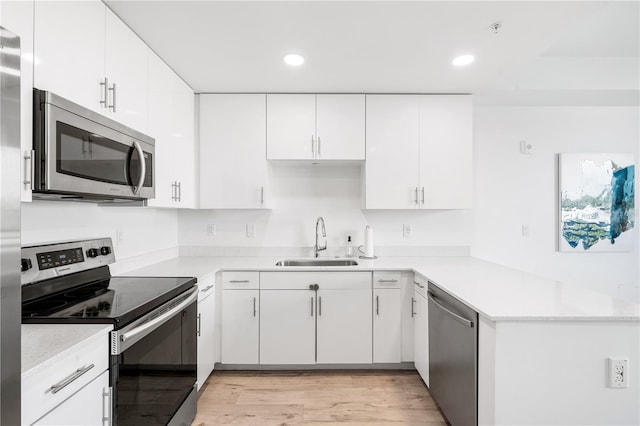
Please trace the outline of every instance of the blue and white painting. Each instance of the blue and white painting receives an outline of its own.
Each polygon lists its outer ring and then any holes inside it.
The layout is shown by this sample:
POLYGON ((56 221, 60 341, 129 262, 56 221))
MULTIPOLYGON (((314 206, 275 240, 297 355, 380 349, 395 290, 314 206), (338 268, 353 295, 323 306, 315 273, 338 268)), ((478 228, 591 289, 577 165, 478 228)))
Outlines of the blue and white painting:
POLYGON ((565 252, 611 252, 632 251, 634 242, 635 198, 635 169, 633 154, 560 154, 560 201, 561 213, 559 250, 565 252))

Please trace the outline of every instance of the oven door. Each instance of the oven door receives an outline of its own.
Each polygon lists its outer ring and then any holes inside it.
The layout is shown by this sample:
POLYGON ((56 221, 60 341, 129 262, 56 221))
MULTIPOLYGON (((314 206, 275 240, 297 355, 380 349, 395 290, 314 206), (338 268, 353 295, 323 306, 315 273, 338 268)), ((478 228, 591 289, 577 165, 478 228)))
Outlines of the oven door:
POLYGON ((190 425, 196 413, 197 338, 196 334, 197 302, 197 288, 193 288, 125 327, 111 333, 111 384, 113 388, 113 415, 114 423, 119 426, 160 425, 190 425))
POLYGON ((36 153, 44 166, 38 189, 55 192, 136 199, 154 198, 155 194, 153 183, 153 159, 155 146, 132 137, 106 126, 53 105, 46 103, 44 117, 46 117, 45 140, 40 146, 46 147, 46 155, 36 153))

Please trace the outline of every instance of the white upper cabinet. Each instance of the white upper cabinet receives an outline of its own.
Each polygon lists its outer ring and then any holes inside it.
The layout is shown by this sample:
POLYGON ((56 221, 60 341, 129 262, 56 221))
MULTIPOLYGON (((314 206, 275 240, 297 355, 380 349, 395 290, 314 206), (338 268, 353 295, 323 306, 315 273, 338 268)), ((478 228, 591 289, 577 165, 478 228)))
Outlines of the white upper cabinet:
POLYGON ((156 197, 148 202, 149 206, 179 208, 194 208, 196 203, 195 174, 194 98, 193 91, 154 53, 149 50, 148 97, 148 134, 155 139, 155 179, 156 197))
POLYGON ((364 160, 365 150, 365 95, 268 94, 267 99, 267 160, 364 160))
POLYGON ((367 137, 366 196, 365 209, 460 209, 471 208, 472 194, 472 112, 471 97, 467 95, 367 95, 367 137))
POLYGON ((105 5, 99 0, 70 2, 35 1, 34 63, 34 87, 43 90, 48 90, 94 111, 105 114, 107 111, 103 103, 105 95, 105 87, 100 85, 105 79, 105 5))
POLYGON ((414 95, 367 95, 366 131, 367 137, 366 152, 366 209, 415 209, 418 189, 419 141, 419 97, 414 95))
POLYGON ((318 159, 337 160, 365 160, 365 95, 359 95, 330 94, 322 95, 318 94, 316 98, 316 128, 317 144, 316 151, 318 159))
POLYGON ((265 158, 266 142, 265 132, 266 120, 266 94, 204 94, 199 96, 200 156, 200 207, 215 209, 255 209, 266 208, 270 198, 268 192, 268 165, 265 158))
POLYGON ((472 207, 473 166, 472 127, 472 100, 470 95, 420 95, 420 177, 421 191, 424 190, 424 201, 420 195, 423 208, 440 209, 468 209, 472 207))
POLYGON ((109 80, 110 103, 112 107, 108 109, 111 118, 141 132, 147 132, 147 106, 148 54, 149 50, 145 43, 134 33, 110 10, 106 8, 106 48, 105 75, 109 80))
POLYGON ((33 111, 33 41, 34 1, 7 1, 3 0, 0 4, 0 22, 2 26, 20 36, 21 59, 20 63, 21 69, 21 93, 20 97, 21 145, 22 158, 21 165, 21 201, 26 202, 31 201, 31 176, 33 164, 31 160, 33 111))
POLYGON ((99 0, 56 2, 40 1, 35 2, 34 61, 34 87, 43 90, 47 90, 144 133, 147 129, 147 67, 148 47, 127 26, 99 0))
POLYGON ((284 159, 288 160, 311 159, 315 158, 315 132, 316 128, 315 105, 315 94, 268 94, 267 99, 267 159, 284 159))

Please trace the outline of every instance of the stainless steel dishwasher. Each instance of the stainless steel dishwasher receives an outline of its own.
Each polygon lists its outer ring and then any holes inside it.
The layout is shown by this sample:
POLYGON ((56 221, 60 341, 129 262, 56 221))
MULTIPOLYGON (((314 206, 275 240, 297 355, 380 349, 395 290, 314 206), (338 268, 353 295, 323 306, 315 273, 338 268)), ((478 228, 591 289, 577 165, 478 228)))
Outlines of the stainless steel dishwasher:
POLYGON ((478 313, 459 301, 429 281, 428 288, 429 348, 429 362, 430 392, 433 397, 452 426, 477 426, 477 418, 478 313))

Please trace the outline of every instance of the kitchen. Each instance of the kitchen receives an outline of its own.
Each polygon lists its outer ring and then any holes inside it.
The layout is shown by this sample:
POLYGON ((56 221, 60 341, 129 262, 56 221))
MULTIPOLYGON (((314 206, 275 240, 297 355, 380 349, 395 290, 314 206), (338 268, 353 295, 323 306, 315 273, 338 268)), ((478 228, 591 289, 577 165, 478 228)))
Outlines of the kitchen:
MULTIPOLYGON (((493 383, 480 379, 478 386, 478 424, 639 424, 638 363, 639 240, 636 229, 630 251, 611 253, 566 253, 557 250, 558 153, 627 152, 638 164, 638 2, 498 3, 428 2, 284 2, 2 2, 0 9, 1 24, 21 37, 21 140, 24 153, 32 150, 33 88, 48 90, 155 139, 155 197, 144 207, 39 200, 23 182, 30 179, 31 158, 21 159, 21 246, 110 237, 115 257, 109 273, 197 277, 201 290, 213 284, 216 371, 225 368, 224 356, 225 298, 228 273, 259 273, 254 292, 281 291, 269 284, 268 274, 315 272, 361 274, 399 273, 403 315, 411 311, 414 282, 434 282, 480 311, 480 319, 493 324, 496 363, 493 383), (472 111, 460 116, 456 129, 472 130, 473 149, 437 153, 447 159, 411 165, 420 153, 397 142, 390 150, 375 126, 384 124, 383 100, 395 94, 399 102, 417 93, 425 103, 440 94, 472 95, 472 111), (340 94, 354 96, 363 112, 343 121, 360 130, 360 151, 331 160, 330 140, 321 129, 321 106, 340 94), (319 258, 344 257, 349 235, 355 246, 364 245, 366 225, 375 231, 374 260, 358 259, 355 267, 275 267, 276 261, 312 257, 317 236, 326 246, 319 258), (302 103, 290 102, 299 119, 282 114, 286 130, 312 117, 318 134, 304 133, 303 152, 290 161, 272 150, 277 120, 275 105, 280 102, 284 112, 294 93, 302 103), (625 389, 608 389, 606 359, 627 358, 631 384, 625 389), (459 263, 482 261, 483 276, 465 276, 459 263), (554 324, 539 319, 563 317, 569 338, 546 329, 554 324), (473 53, 477 59, 466 67, 454 67, 450 61, 460 53, 473 53), (554 363, 579 356, 570 346, 586 346, 583 362, 571 361, 571 368, 554 363), (281 61, 286 53, 303 54, 305 63, 293 68, 281 61), (514 284, 491 287, 491 277, 505 274, 514 284), (386 192, 390 176, 408 176, 394 191, 386 192), (434 189, 444 195, 443 206, 430 206, 434 189), (530 347, 517 338, 549 335, 530 347), (551 404, 546 417, 531 412, 542 404, 551 404), (556 373, 566 378, 554 388, 549 381, 556 373), (315 226, 319 215, 325 220, 325 234, 315 226), (435 170, 447 177, 424 175, 423 170, 435 170), (555 411, 554 399, 568 406, 555 411), (522 273, 529 286, 515 281, 522 273), (477 282, 472 288, 461 283, 471 279, 477 282), (317 108, 308 114, 304 101, 317 108), (408 204, 398 208, 396 195, 408 204), (578 400, 564 397, 579 392, 578 400)), ((480 347, 480 374, 491 370, 486 364, 480 347)), ((401 342, 408 357, 413 339, 401 342)), ((331 118, 336 121, 348 116, 350 108, 331 118)), ((6 310, 2 302, 3 348, 6 310)), ((320 310, 318 295, 310 308, 320 310)))

